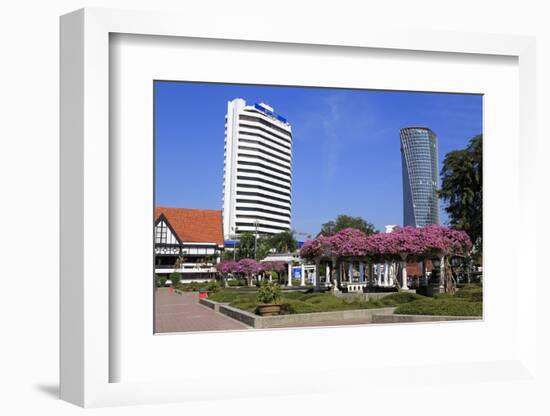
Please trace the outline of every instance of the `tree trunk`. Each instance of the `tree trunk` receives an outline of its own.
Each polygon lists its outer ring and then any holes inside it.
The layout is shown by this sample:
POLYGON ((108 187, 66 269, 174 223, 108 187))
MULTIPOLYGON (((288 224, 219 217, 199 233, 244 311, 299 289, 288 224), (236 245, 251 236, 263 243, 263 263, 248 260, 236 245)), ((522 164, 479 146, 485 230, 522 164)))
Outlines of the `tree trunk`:
POLYGON ((454 294, 456 291, 456 280, 452 271, 449 260, 447 255, 444 260, 444 275, 445 293, 454 294))

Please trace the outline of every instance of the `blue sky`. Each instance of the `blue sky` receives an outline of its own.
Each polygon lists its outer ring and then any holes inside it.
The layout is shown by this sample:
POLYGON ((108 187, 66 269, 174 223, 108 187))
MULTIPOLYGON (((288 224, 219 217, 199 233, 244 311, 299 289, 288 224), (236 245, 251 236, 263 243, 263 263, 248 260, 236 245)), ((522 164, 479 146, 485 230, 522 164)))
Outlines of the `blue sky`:
MULTIPOLYGON (((292 226, 295 230, 315 234, 320 230, 321 224, 335 218, 339 214, 361 216, 382 230, 385 224, 402 224, 402 188, 399 128, 409 126, 429 126, 439 137, 439 168, 447 151, 464 148, 471 137, 482 132, 482 96, 476 95, 311 88, 172 82, 156 81, 155 86, 155 134, 156 206, 221 209, 223 184, 224 118, 229 100, 242 97, 248 103, 265 102, 274 108, 277 113, 288 119, 293 128, 293 191, 292 226)), ((442 205, 441 213, 444 223, 446 219, 442 205)))

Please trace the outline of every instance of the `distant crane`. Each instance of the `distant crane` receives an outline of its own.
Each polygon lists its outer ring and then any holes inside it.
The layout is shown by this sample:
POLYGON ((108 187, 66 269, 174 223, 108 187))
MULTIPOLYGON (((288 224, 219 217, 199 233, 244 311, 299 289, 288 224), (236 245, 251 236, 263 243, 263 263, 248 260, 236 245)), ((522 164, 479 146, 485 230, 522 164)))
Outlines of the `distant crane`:
POLYGON ((303 236, 307 239, 311 239, 312 235, 309 233, 296 230, 293 230, 294 235, 303 236))

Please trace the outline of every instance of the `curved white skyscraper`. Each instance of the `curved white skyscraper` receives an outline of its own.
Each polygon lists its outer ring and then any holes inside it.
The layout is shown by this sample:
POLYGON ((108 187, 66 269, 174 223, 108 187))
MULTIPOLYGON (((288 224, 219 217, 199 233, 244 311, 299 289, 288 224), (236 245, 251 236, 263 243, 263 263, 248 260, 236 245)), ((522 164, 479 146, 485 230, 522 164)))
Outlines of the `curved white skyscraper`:
POLYGON ((269 105, 262 103, 249 105, 242 99, 238 98, 228 102, 225 131, 223 214, 224 237, 228 239, 247 231, 262 234, 274 234, 290 229, 291 219, 292 163, 292 129, 286 119, 276 114, 269 105))
POLYGON ((403 191, 403 226, 423 227, 430 224, 439 224, 439 203, 437 194, 438 180, 438 149, 437 136, 431 129, 423 127, 407 127, 400 130, 401 153, 402 157, 403 191))

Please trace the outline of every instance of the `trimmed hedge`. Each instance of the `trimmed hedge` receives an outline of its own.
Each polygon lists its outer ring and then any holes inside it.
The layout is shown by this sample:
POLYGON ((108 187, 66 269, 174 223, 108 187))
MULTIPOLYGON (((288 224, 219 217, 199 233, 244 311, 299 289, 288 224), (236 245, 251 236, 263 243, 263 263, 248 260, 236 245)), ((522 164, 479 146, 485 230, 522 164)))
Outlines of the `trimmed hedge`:
POLYGON ((429 298, 418 300, 412 302, 399 305, 395 311, 395 314, 433 315, 460 316, 482 316, 482 302, 471 301, 469 300, 457 298, 449 298, 429 298))
POLYGON ((246 286, 246 281, 243 279, 231 279, 227 280, 227 285, 230 287, 242 286, 246 286))
MULTIPOLYGON (((328 293, 281 292, 279 303, 281 304, 283 314, 291 314, 321 312, 342 310, 367 309, 386 307, 391 307, 414 300, 425 298, 413 293, 396 293, 388 296, 382 299, 367 301, 357 298, 340 298, 328 293)), ((254 313, 258 303, 255 292, 246 292, 235 289, 225 289, 209 296, 211 300, 224 303, 228 303, 232 306, 254 313)))
MULTIPOLYGON (((307 313, 344 310, 381 308, 386 307, 397 307, 395 313, 404 314, 435 315, 464 316, 482 316, 482 302, 477 300, 482 297, 481 288, 461 289, 462 296, 453 295, 441 295, 436 298, 429 298, 410 292, 404 292, 394 293, 383 298, 366 301, 359 298, 341 298, 328 293, 281 292, 280 303, 282 307, 282 313, 289 314, 307 313)), ((256 292, 228 288, 209 295, 210 299, 217 302, 228 303, 232 306, 255 314, 258 303, 256 292)))
POLYGON ((482 302, 483 298, 483 294, 482 287, 478 285, 467 285, 462 288, 455 293, 454 297, 471 301, 482 302))

